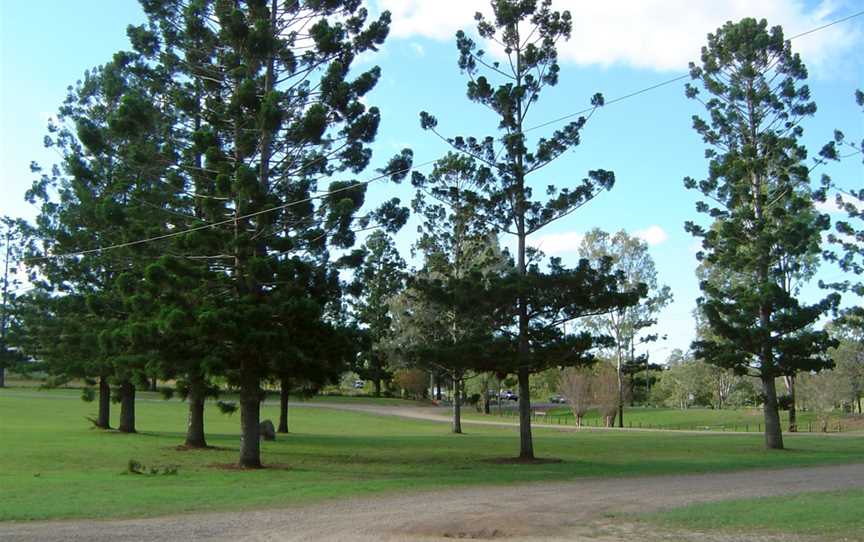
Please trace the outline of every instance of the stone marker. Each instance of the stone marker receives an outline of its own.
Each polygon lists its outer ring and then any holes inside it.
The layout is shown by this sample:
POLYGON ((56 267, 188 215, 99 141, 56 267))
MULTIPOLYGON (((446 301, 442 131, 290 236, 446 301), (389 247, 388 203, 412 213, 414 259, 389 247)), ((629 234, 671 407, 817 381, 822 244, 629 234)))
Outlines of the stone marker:
POLYGON ((261 438, 268 441, 274 441, 276 438, 275 428, 273 422, 268 419, 261 422, 259 426, 259 430, 261 438))

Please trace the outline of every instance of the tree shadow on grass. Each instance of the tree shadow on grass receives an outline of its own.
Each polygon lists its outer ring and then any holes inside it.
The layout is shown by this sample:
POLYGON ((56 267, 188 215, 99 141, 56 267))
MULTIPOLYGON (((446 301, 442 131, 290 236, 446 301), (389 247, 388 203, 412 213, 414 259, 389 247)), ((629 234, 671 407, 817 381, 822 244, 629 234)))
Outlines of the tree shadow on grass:
POLYGON ((209 445, 201 447, 202 446, 190 446, 183 444, 180 445, 170 446, 165 449, 182 452, 195 452, 218 451, 240 451, 236 448, 233 448, 209 445))
POLYGON ((491 458, 482 461, 485 463, 500 465, 509 465, 513 464, 524 465, 537 465, 560 464, 565 462, 561 459, 557 458, 531 458, 509 457, 500 457, 496 458, 491 458))
POLYGON ((263 464, 259 467, 250 467, 242 466, 237 463, 214 463, 207 466, 214 469, 231 471, 254 472, 265 470, 271 470, 287 471, 294 470, 293 466, 283 463, 267 463, 263 464))

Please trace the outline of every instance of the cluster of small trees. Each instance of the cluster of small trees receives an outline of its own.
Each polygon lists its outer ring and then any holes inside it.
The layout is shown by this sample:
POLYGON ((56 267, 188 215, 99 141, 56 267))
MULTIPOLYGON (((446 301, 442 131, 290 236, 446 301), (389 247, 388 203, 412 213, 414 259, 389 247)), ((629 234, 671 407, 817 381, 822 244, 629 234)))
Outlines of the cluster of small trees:
POLYGON ((657 373, 657 380, 652 388, 649 400, 652 404, 684 409, 694 406, 711 407, 717 409, 755 406, 761 403, 759 394, 753 378, 745 376, 737 376, 728 370, 694 358, 676 349, 670 355, 663 370, 657 373))
MULTIPOLYGON (((155 376, 173 380, 190 405, 188 446, 204 446, 203 401, 225 383, 240 391, 241 466, 260 467, 258 425, 263 382, 280 383, 284 415, 290 386, 319 386, 349 367, 380 389, 395 374, 406 389, 419 389, 418 368, 449 376, 454 388, 454 431, 460 432, 459 408, 465 379, 472 374, 514 375, 518 384, 521 459, 532 459, 530 376, 549 368, 590 366, 598 349, 613 353, 616 367, 568 371, 562 389, 580 403, 602 405, 607 422, 623 424, 626 374, 648 363, 636 346, 658 338, 648 332, 671 293, 659 284, 645 244, 622 233, 590 232, 582 246, 580 262, 572 268, 529 247, 528 237, 576 211, 615 185, 611 170, 591 170, 579 181, 535 190, 540 171, 578 145, 590 115, 576 118, 544 136, 527 136, 533 106, 560 78, 556 44, 570 37, 571 13, 552 11, 551 1, 492 1, 492 18, 477 14, 477 36, 501 49, 490 55, 466 32, 457 33, 458 67, 467 77, 467 98, 497 116, 497 135, 446 136, 434 115, 420 112, 420 125, 452 147, 429 174, 410 172, 416 195, 411 207, 422 218, 415 247, 423 267, 410 275, 390 236, 406 222, 410 211, 395 198, 364 212, 366 182, 352 178, 368 167, 381 112, 363 101, 381 76, 377 67, 355 74, 351 65, 359 54, 377 49, 388 33, 389 13, 371 21, 360 0, 318 2, 141 0, 149 23, 128 30, 132 48, 91 72, 71 91, 45 141, 64 157, 61 164, 40 174, 26 198, 41 207, 35 224, 18 223, 23 254, 35 291, 16 299, 12 336, 17 347, 43 362, 57 378, 88 378, 99 384, 99 427, 107 427, 111 383, 121 398, 121 430, 134 431, 134 387, 155 376), (515 254, 498 248, 501 234, 515 237, 515 254), (356 250, 358 232, 375 229, 356 250)), ((704 103, 710 119, 694 118, 694 127, 708 145, 709 176, 684 183, 707 197, 697 208, 711 219, 707 226, 688 222, 687 229, 702 240, 703 292, 699 307, 708 331, 694 345, 695 356, 711 364, 761 378, 767 446, 782 447, 775 379, 830 367, 827 350, 838 345, 815 321, 839 305, 838 293, 812 305, 799 303, 797 285, 811 276, 829 220, 812 203, 833 189, 829 179, 816 194, 810 188, 799 122, 816 111, 805 84, 806 70, 779 29, 749 18, 711 33, 686 95, 704 103)), ((388 162, 379 175, 400 182, 412 169, 412 153, 407 148, 388 162)), ((839 236, 843 269, 861 273, 860 246, 839 236)), ((859 207, 852 205, 839 233, 858 236, 859 207)), ((846 141, 839 135, 821 154, 831 160, 846 141)), ((602 94, 590 98, 594 109, 604 106, 602 94)), ((834 285, 860 292, 860 285, 834 285)))
POLYGON ((561 373, 558 388, 559 392, 567 401, 575 418, 577 427, 582 425, 582 419, 589 410, 597 409, 606 427, 612 427, 618 414, 622 397, 626 392, 619 383, 617 368, 608 363, 599 363, 593 367, 570 368, 566 369, 561 373))

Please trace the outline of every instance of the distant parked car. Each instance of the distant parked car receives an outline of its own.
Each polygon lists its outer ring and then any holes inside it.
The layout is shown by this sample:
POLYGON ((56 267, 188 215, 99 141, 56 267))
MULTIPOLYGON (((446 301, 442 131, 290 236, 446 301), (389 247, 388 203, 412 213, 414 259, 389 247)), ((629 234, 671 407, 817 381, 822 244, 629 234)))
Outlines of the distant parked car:
POLYGON ((567 402, 565 398, 561 395, 557 394, 552 396, 549 399, 550 402, 556 404, 563 404, 567 402))
POLYGON ((518 396, 511 390, 505 390, 501 392, 500 391, 499 398, 501 399, 506 400, 517 401, 518 400, 518 396))
POLYGON ((361 389, 365 387, 365 381, 361 380, 355 380, 353 387, 356 389, 361 389))

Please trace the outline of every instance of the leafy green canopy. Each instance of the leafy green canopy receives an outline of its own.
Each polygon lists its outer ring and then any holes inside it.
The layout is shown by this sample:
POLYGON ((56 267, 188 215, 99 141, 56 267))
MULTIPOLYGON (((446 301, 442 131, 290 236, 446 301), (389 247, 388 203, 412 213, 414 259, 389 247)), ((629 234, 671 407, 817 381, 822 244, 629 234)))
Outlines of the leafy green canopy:
POLYGON ((714 335, 693 344, 697 357, 742 374, 750 371, 765 378, 830 367, 830 361, 823 353, 833 343, 826 333, 811 328, 824 313, 836 309, 840 297, 833 294, 814 304, 802 304, 788 285, 789 276, 802 273, 819 250, 820 234, 828 228, 828 217, 814 211, 804 148, 798 141, 802 133, 801 122, 817 110, 804 81, 808 74, 799 56, 792 51, 779 26, 769 29, 765 20, 744 19, 738 23, 729 23, 708 37, 707 47, 703 47, 701 66, 691 64, 691 78, 700 82, 706 93, 688 83, 685 94, 705 105, 709 120, 694 115, 693 126, 707 144, 708 176, 703 180, 685 179, 685 187, 698 190, 707 198, 696 206, 713 221, 709 229, 688 221, 686 229, 701 240, 703 249, 697 257, 723 276, 723 280, 702 280, 699 304, 714 335))

